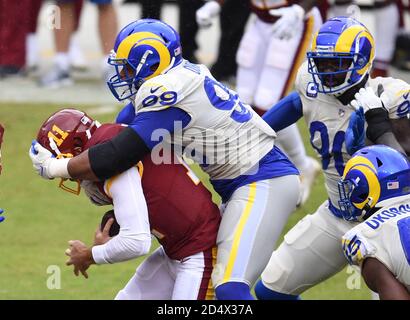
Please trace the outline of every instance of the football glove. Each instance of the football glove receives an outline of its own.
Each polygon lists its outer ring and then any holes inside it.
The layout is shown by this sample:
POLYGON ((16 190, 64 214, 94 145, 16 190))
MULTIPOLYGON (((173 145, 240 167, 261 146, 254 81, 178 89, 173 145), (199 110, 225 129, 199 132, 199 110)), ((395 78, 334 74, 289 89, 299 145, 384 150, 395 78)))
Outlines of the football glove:
POLYGON ((81 181, 81 186, 89 199, 94 204, 98 206, 109 205, 107 204, 112 204, 112 200, 103 193, 102 193, 98 187, 94 182, 86 180, 82 180, 84 181, 81 181))
POLYGON ((220 4, 216 1, 209 1, 196 11, 196 21, 199 26, 203 28, 207 28, 211 26, 212 24, 212 19, 220 13, 221 8, 220 4))
POLYGON ((357 151, 365 146, 365 119, 363 107, 359 107, 359 109, 352 113, 350 117, 349 124, 345 134, 345 140, 346 148, 347 152, 351 155, 357 151))
POLYGON ((300 5, 294 4, 292 6, 269 10, 269 15, 280 17, 273 25, 271 30, 274 36, 280 39, 286 40, 292 38, 300 29, 301 23, 304 19, 305 11, 300 5))
POLYGON ((377 89, 378 93, 377 95, 371 87, 362 88, 354 95, 355 99, 350 103, 353 108, 357 110, 361 107, 363 107, 364 113, 372 109, 382 108, 387 111, 385 106, 389 105, 389 100, 388 96, 386 92, 385 93, 383 87, 380 83, 377 89))
POLYGON ((50 151, 43 147, 34 139, 29 150, 29 155, 33 163, 33 167, 38 174, 45 179, 52 179, 56 177, 66 178, 70 178, 68 173, 67 166, 69 159, 56 159, 50 151))
MULTIPOLYGON (((4 216, 0 216, 0 222, 4 221, 5 219, 5 217, 4 216)), ((0 209, 0 215, 5 211, 2 209, 0 209)))
POLYGON ((342 238, 342 246, 344 254, 350 265, 356 265, 360 266, 366 256, 372 255, 377 251, 373 246, 369 244, 365 237, 362 235, 360 231, 358 232, 351 228, 342 238))

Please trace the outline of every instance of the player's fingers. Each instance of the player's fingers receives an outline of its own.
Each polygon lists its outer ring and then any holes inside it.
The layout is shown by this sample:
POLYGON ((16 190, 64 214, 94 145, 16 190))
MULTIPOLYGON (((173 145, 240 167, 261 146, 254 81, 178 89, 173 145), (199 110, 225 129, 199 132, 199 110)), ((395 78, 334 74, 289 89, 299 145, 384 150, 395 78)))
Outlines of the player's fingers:
POLYGON ((114 219, 112 218, 110 218, 107 222, 105 226, 104 225, 103 233, 107 235, 109 234, 109 231, 114 222, 114 219))
POLYGON ((379 83, 377 89, 377 96, 382 97, 380 96, 384 93, 384 89, 383 84, 379 83))
POLYGON ((77 277, 79 274, 79 270, 77 266, 75 266, 74 269, 74 273, 77 277))
POLYGON ((83 276, 87 279, 88 279, 88 273, 86 272, 87 271, 82 269, 80 270, 83 276))
POLYGON ((68 256, 71 256, 71 249, 69 248, 65 250, 65 254, 68 256))
POLYGON ((72 260, 70 259, 66 261, 66 265, 69 266, 73 264, 72 260))
POLYGON ((357 100, 352 100, 350 104, 355 110, 358 110, 359 108, 359 104, 357 100))

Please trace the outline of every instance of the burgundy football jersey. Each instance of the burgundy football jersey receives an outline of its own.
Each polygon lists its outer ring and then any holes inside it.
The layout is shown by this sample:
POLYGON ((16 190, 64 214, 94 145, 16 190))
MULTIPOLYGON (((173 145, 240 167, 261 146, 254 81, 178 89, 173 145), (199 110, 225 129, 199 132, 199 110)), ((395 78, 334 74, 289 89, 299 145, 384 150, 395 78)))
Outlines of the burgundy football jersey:
MULTIPOLYGON (((142 177, 142 186, 148 209, 151 232, 160 242, 168 256, 172 259, 180 260, 186 257, 208 249, 216 245, 216 238, 221 217, 219 209, 212 201, 212 195, 201 182, 194 182, 188 174, 188 169, 180 163, 155 165, 151 160, 151 156, 147 155, 143 160, 141 173, 142 177)), ((86 145, 85 149, 108 140, 115 136, 126 127, 118 124, 104 124, 96 130, 86 145)), ((100 191, 102 186, 100 182, 100 191)))

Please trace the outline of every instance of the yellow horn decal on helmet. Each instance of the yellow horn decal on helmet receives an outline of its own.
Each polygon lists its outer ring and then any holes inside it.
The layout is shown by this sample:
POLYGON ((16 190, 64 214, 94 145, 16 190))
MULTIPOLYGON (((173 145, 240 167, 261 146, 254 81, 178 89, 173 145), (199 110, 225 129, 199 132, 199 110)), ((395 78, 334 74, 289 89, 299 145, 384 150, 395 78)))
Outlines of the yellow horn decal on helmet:
POLYGON ((371 161, 366 158, 362 156, 356 156, 352 158, 346 163, 346 165, 343 174, 343 179, 344 179, 348 171, 352 168, 357 165, 366 165, 372 169, 373 169, 374 172, 376 172, 376 168, 374 166, 371 161))
POLYGON ((168 49, 162 41, 163 40, 159 41, 156 39, 145 39, 137 43, 137 45, 140 45, 145 44, 154 48, 157 52, 159 56, 159 65, 158 67, 153 74, 145 78, 145 79, 149 79, 158 75, 164 70, 168 67, 171 62, 171 56, 168 50, 168 49))
POLYGON ((374 40, 372 36, 365 27, 360 25, 356 25, 350 27, 343 31, 338 40, 335 46, 335 52, 350 53, 355 41, 357 37, 363 37, 367 38, 371 45, 371 50, 370 54, 369 61, 363 68, 357 71, 358 74, 362 74, 367 71, 373 59, 374 55, 374 40))
POLYGON ((120 44, 117 50, 116 54, 116 58, 119 59, 127 59, 131 50, 137 43, 143 39, 150 38, 154 38, 162 41, 161 37, 153 33, 149 32, 139 32, 132 34, 125 38, 120 44))
POLYGON ((362 202, 358 203, 352 202, 353 205, 359 209, 363 209, 368 202, 370 197, 372 200, 370 207, 374 207, 375 205, 378 201, 380 196, 381 190, 380 184, 378 179, 374 171, 366 165, 357 165, 354 169, 359 170, 365 175, 369 188, 368 194, 368 198, 362 202))
POLYGON ((357 73, 361 75, 365 73, 370 67, 374 57, 375 51, 374 39, 373 38, 371 34, 366 30, 366 31, 361 34, 360 33, 360 37, 364 37, 367 38, 371 45, 371 48, 369 60, 368 62, 362 69, 358 70, 357 69, 357 73))
POLYGON ((319 33, 319 31, 318 31, 313 35, 311 47, 311 51, 316 51, 317 42, 317 38, 319 33))

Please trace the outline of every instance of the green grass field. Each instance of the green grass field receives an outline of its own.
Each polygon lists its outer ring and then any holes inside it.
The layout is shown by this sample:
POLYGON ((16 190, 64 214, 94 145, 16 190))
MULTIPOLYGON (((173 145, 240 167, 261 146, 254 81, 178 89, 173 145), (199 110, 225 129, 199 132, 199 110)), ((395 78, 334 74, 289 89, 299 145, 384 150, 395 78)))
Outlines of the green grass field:
MULTIPOLYGON (((3 173, 0 179, 0 207, 5 209, 6 220, 0 226, 0 299, 112 299, 133 274, 141 259, 114 265, 92 266, 89 272, 89 279, 74 276, 70 267, 65 266, 66 257, 64 253, 69 239, 79 239, 90 245, 96 227, 107 208, 93 206, 84 195, 77 196, 61 191, 58 187, 58 181, 45 181, 35 174, 28 155, 30 144, 42 122, 53 112, 65 106, 58 105, 28 104, 13 104, 1 103, 0 108, 0 121, 6 128, 2 152, 3 158, 3 173), (60 289, 50 289, 46 284, 51 283, 59 284, 53 280, 58 277, 58 273, 48 273, 55 269, 61 271, 60 289)), ((370 299, 370 294, 364 283, 345 269, 337 275, 303 294, 302 299, 370 299), (347 289, 352 285, 361 289, 347 289)), ((313 213, 319 204, 326 199, 322 176, 319 178, 307 204, 293 214, 285 230, 287 230, 306 214, 313 213)), ((115 113, 95 116, 101 122, 113 121, 115 113)), ((94 116, 91 106, 82 109, 94 116)), ((306 136, 306 129, 301 122, 302 135, 306 136)), ((307 151, 312 154, 310 147, 307 151)))

